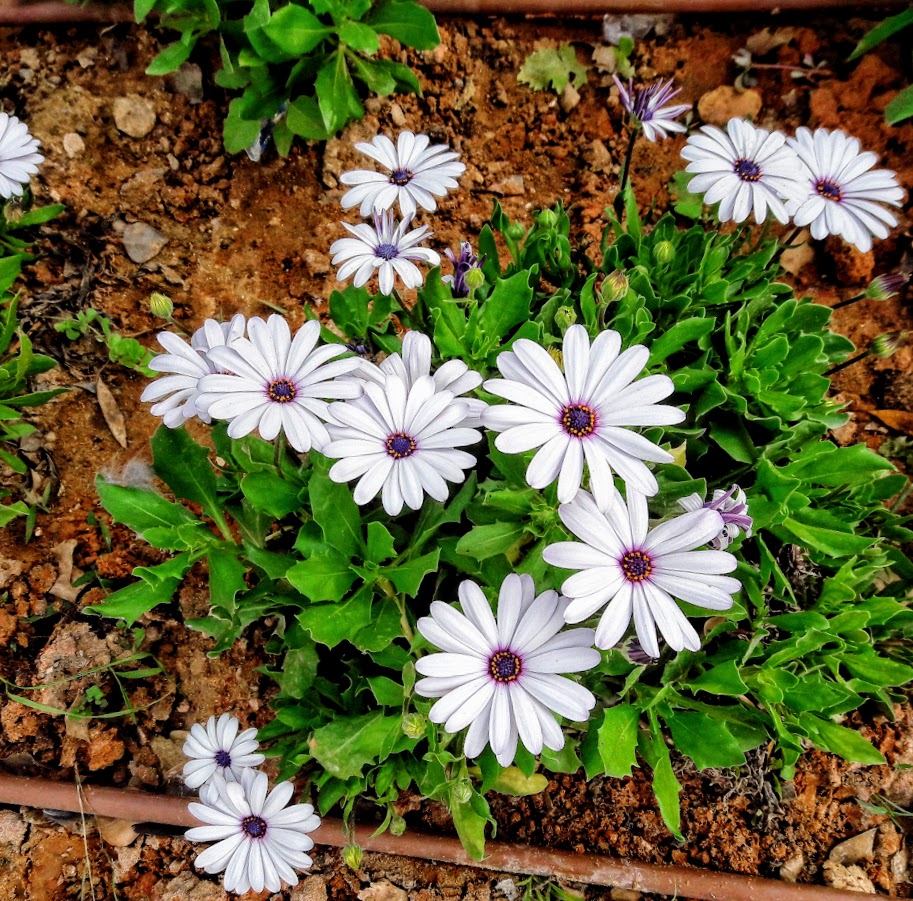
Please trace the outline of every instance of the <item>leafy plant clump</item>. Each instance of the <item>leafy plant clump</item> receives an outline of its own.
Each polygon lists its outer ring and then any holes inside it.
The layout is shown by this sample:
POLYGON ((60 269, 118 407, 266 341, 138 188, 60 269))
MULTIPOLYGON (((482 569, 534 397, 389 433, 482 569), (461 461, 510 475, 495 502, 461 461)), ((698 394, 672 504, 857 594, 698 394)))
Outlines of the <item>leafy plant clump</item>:
POLYGON ((318 141, 327 140, 346 124, 365 115, 359 88, 382 96, 397 92, 422 93, 416 74, 405 64, 379 56, 381 35, 392 37, 405 46, 421 50, 433 49, 441 41, 432 14, 413 0, 309 0, 305 3, 213 0, 134 0, 136 22, 144 22, 152 12, 160 13, 160 26, 181 32, 179 40, 164 49, 147 68, 148 75, 163 75, 178 69, 189 57, 202 37, 217 33, 221 67, 214 78, 219 86, 241 95, 231 101, 223 129, 226 149, 233 153, 259 145, 264 124, 272 122, 272 137, 281 156, 287 154, 295 137, 318 141))
MULTIPOLYGON (((304 382, 281 367, 268 379, 269 404, 229 365, 246 366, 242 350, 283 345, 280 319, 206 324, 208 355, 177 357, 159 370, 184 373, 189 359, 200 371, 196 412, 237 417, 211 427, 212 448, 181 427, 161 428, 152 439, 153 469, 174 497, 99 478, 101 502, 111 514, 154 546, 172 552, 165 563, 137 569, 135 582, 120 589, 92 610, 131 622, 168 601, 192 568, 208 572, 212 608, 191 625, 214 637, 214 654, 231 646, 251 623, 268 616, 276 624, 266 650, 274 657, 275 719, 258 736, 280 762, 280 779, 303 769, 321 815, 338 806, 350 818, 357 798, 375 801, 383 813, 382 828, 406 828, 394 804, 407 789, 445 802, 459 834, 473 857, 480 858, 491 819, 486 792, 539 793, 546 784, 545 772, 625 777, 638 765, 651 770, 657 803, 671 834, 683 837, 673 748, 700 769, 740 767, 754 748, 770 747, 771 766, 784 781, 792 778, 800 754, 810 745, 867 764, 884 762, 881 751, 843 722, 866 702, 891 715, 901 687, 913 679, 912 565, 900 545, 913 539, 906 520, 886 503, 903 495, 907 482, 886 460, 863 445, 841 447, 829 436, 847 417, 829 395, 831 371, 848 360, 854 345, 829 329, 830 311, 779 282, 781 243, 746 226, 725 233, 703 221, 682 225, 672 214, 644 221, 626 177, 598 247, 577 243, 562 205, 537 213, 532 223, 511 222, 497 204, 473 251, 465 243, 449 277, 436 266, 408 308, 395 291, 376 295, 354 285, 330 295, 326 345, 315 351, 337 382, 308 381, 308 397, 351 398, 323 409, 330 440, 305 453, 290 452, 282 436, 269 442, 248 433, 280 431, 273 416, 284 416, 304 382), (721 586, 712 605, 694 589, 679 588, 678 619, 657 607, 654 618, 669 646, 659 648, 651 612, 622 613, 620 629, 605 620, 618 610, 620 594, 599 619, 581 595, 603 586, 597 569, 570 576, 555 564, 557 549, 579 569, 614 552, 577 514, 594 508, 562 471, 550 479, 535 476, 539 433, 552 421, 534 412, 521 437, 502 442, 527 413, 496 398, 530 398, 522 383, 497 376, 535 377, 521 361, 536 359, 544 380, 554 360, 579 395, 581 345, 604 375, 614 363, 599 362, 600 349, 616 341, 632 384, 642 431, 615 429, 632 453, 658 454, 645 483, 637 470, 613 459, 618 482, 587 457, 587 488, 616 525, 629 514, 630 532, 650 515, 661 522, 649 534, 669 536, 684 527, 682 508, 729 510, 731 525, 697 553, 708 585, 721 586), (465 615, 489 616, 497 598, 498 628, 533 617, 532 596, 520 600, 503 586, 532 586, 541 598, 553 590, 574 598, 564 622, 598 626, 563 632, 547 673, 565 673, 563 648, 594 662, 566 681, 569 696, 592 699, 591 712, 552 696, 548 711, 515 696, 519 738, 482 742, 468 700, 483 696, 461 681, 467 645, 456 639, 458 597, 465 615), (437 417, 465 415, 443 470, 457 486, 365 483, 417 451, 412 437, 397 426, 371 443, 371 404, 412 410, 414 392, 435 398, 426 369, 447 385, 474 374, 483 411, 464 405, 467 381, 435 409, 437 417), (386 369, 366 365, 372 384, 355 390, 356 367, 387 353, 386 369), (407 397, 395 385, 407 363, 415 381, 407 397), (408 349, 427 346, 430 360, 419 363, 408 349), (536 710, 539 733, 523 717, 536 710), (401 338, 406 322, 420 341, 401 338), (230 337, 247 326, 251 340, 230 337)), ((389 210, 334 245, 335 261, 361 285, 394 261, 403 280, 419 272, 410 260, 434 263, 437 253, 418 247, 425 229, 404 235, 389 210)), ((484 634, 486 671, 502 686, 522 677, 525 663, 491 630, 484 634)), ((632 586, 648 579, 660 559, 651 538, 619 560, 632 586)), ((558 418, 567 434, 587 438, 596 427, 596 413, 573 397, 558 418)), ((672 114, 650 105, 654 93, 630 102, 659 137, 672 114)), ((293 446, 308 445, 291 417, 281 420, 293 446)), ((300 332, 291 353, 311 380, 300 332)), ((185 354, 180 342, 167 338, 170 354, 185 354)), ((159 413, 178 425, 174 403, 159 413)), ((395 182, 401 204, 411 181, 395 182)))

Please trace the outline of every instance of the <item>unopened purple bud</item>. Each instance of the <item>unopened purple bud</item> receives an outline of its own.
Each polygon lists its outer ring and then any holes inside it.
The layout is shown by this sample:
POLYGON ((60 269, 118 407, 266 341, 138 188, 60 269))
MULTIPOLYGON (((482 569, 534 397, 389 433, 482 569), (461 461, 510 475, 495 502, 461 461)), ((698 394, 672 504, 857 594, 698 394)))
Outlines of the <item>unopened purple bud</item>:
POLYGON ((444 253, 453 265, 454 269, 453 275, 446 276, 441 280, 451 285, 453 296, 461 298, 468 297, 473 289, 480 287, 484 280, 484 276, 480 284, 478 276, 474 275, 467 282, 467 276, 475 270, 480 270, 486 259, 486 255, 476 256, 469 242, 461 242, 459 256, 450 249, 446 249, 444 253))
POLYGON ((881 274, 873 279, 866 290, 864 296, 869 299, 878 300, 885 300, 900 293, 908 283, 910 277, 900 272, 881 274))
POLYGON ((870 351, 875 355, 882 358, 889 358, 897 351, 904 342, 906 334, 902 332, 890 332, 880 334, 874 338, 870 347, 870 351))

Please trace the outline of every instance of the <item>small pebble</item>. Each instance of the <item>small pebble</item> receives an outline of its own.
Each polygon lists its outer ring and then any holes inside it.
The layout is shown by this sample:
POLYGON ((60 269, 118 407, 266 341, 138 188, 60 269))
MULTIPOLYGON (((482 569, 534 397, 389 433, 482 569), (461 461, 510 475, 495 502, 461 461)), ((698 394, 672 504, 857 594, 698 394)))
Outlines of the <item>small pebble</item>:
POLYGON ((156 114, 150 103, 137 95, 132 94, 125 97, 116 98, 113 105, 113 113, 115 124, 119 131, 133 138, 142 138, 149 134, 156 124, 156 114))
POLYGON ((144 263, 155 257, 164 247, 168 243, 168 239, 152 226, 142 222, 136 222, 128 225, 123 229, 122 238, 125 251, 129 258, 136 263, 144 263))
POLYGON ((74 158, 81 155, 85 150, 85 144, 83 138, 77 133, 71 132, 64 135, 62 143, 65 152, 69 158, 74 158))
POLYGON ((503 180, 490 185, 488 189, 491 193, 499 194, 505 196, 517 196, 525 194, 525 184, 522 175, 514 174, 503 180))

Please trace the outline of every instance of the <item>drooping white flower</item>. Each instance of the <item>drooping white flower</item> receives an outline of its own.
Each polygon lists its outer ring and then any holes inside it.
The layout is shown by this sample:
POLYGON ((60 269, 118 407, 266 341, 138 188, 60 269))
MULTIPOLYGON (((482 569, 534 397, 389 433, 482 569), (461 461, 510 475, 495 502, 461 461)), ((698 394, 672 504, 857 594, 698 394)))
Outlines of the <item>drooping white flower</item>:
POLYGON ((176 334, 165 332, 159 333, 158 340, 167 353, 158 355, 151 360, 148 366, 155 371, 169 374, 154 381, 145 388, 141 396, 142 401, 160 401, 149 408, 152 414, 161 417, 168 428, 176 428, 195 416, 205 423, 211 423, 211 418, 207 412, 197 406, 200 380, 205 376, 220 371, 220 367, 209 360, 208 353, 215 347, 229 345, 244 334, 246 327, 245 317, 239 312, 229 322, 221 323, 209 318, 192 336, 189 345, 176 334))
POLYGON ((357 357, 333 360, 347 351, 343 344, 317 345, 321 326, 314 320, 306 322, 292 339, 288 324, 282 316, 274 314, 267 321, 255 316, 248 323, 248 338, 239 338, 229 347, 215 347, 208 352, 208 361, 221 372, 205 376, 200 382, 197 405, 215 419, 229 420, 228 435, 238 439, 258 429, 262 438, 270 442, 283 430, 292 447, 301 452, 321 448, 330 439, 322 419, 326 419, 327 399, 354 398, 362 390, 356 381, 337 378, 356 369, 361 364, 357 357))
POLYGON ((719 489, 715 490, 710 501, 705 502, 699 494, 695 493, 678 500, 678 504, 687 511, 692 512, 706 508, 716 510, 721 516, 723 523, 720 533, 708 542, 710 547, 717 550, 725 550, 743 531, 747 538, 752 536, 753 521, 748 512, 748 506, 744 491, 738 485, 734 485, 726 491, 719 489))
POLYGON ((537 754, 545 747, 559 751, 564 745, 564 736, 554 714, 578 723, 587 720, 596 700, 590 691, 560 674, 585 671, 599 664, 601 654, 592 648, 594 633, 590 628, 562 630, 568 601, 551 590, 536 596, 531 576, 511 574, 502 582, 496 617, 480 588, 472 581, 463 581, 458 588, 462 614, 451 605, 438 601, 431 603, 431 615, 418 620, 419 633, 442 651, 419 659, 415 669, 425 677, 416 684, 418 694, 438 699, 428 717, 452 734, 468 727, 463 750, 468 757, 477 757, 489 743, 502 767, 512 764, 519 738, 530 753, 537 754))
POLYGON ((667 137, 670 132, 685 133, 686 127, 674 119, 691 109, 691 104, 665 105, 680 93, 680 89, 675 89, 673 80, 659 81, 646 87, 640 86, 634 87, 632 79, 628 79, 627 89, 617 75, 613 75, 613 79, 619 91, 621 103, 630 116, 642 127, 645 137, 651 142, 667 137))
POLYGON ((813 132, 802 126, 788 142, 801 160, 801 176, 804 192, 789 208, 796 226, 810 226, 813 239, 821 239, 832 234, 840 236, 864 253, 872 248, 872 237, 885 238, 897 223, 896 217, 879 204, 901 207, 904 194, 893 171, 880 169, 872 171, 879 158, 873 152, 862 152, 859 140, 838 130, 830 131, 820 128, 813 132))
POLYGON ((656 627, 673 650, 699 650, 699 636, 673 598, 713 610, 728 610, 732 604, 731 595, 741 588, 739 580, 723 575, 736 569, 737 559, 727 552, 715 550, 695 550, 719 535, 723 522, 718 511, 707 509, 685 513, 649 529, 646 498, 637 491, 629 491, 627 505, 620 497, 606 510, 600 510, 587 492, 580 492, 573 502, 558 508, 563 523, 581 542, 562 542, 547 546, 542 557, 553 566, 581 571, 566 579, 560 590, 573 600, 565 612, 567 623, 581 622, 605 606, 596 631, 596 646, 606 650, 619 642, 633 618, 638 641, 647 655, 659 657, 656 627))
POLYGON ((780 223, 787 224, 789 217, 784 201, 796 201, 806 193, 805 185, 800 181, 801 166, 795 152, 787 143, 784 134, 756 127, 740 119, 732 118, 724 130, 708 124, 689 137, 680 155, 690 161, 685 171, 695 174, 687 186, 691 193, 704 195, 704 202, 710 204, 719 203, 718 217, 721 222, 732 220, 738 223, 745 221, 754 210, 755 221, 760 224, 767 219, 768 209, 780 223))
POLYGON ((4 112, 0 112, 0 197, 6 199, 21 195, 28 184, 32 175, 38 173, 38 165, 44 161, 44 156, 37 151, 41 143, 31 135, 26 125, 15 116, 11 116, 4 112))
POLYGON ((205 725, 194 724, 182 748, 184 755, 189 758, 183 769, 184 782, 190 788, 197 788, 211 781, 216 774, 221 774, 226 781, 239 782, 244 769, 258 766, 265 761, 265 755, 256 752, 259 745, 256 728, 240 731, 240 722, 228 713, 224 713, 217 719, 212 715, 205 725))
POLYGON ((407 219, 414 217, 419 206, 432 212, 438 206, 434 196, 441 197, 459 186, 457 180, 465 170, 465 165, 458 161, 459 155, 444 144, 430 145, 429 136, 405 131, 399 134, 396 145, 386 136, 378 135, 370 142, 356 143, 356 148, 386 168, 388 172, 379 172, 372 170, 354 170, 344 173, 339 180, 344 184, 353 186, 341 199, 344 210, 359 205, 361 215, 367 217, 372 211, 389 210, 398 202, 402 216, 407 219))
POLYGON ((396 275, 408 289, 420 287, 424 280, 422 272, 412 261, 417 260, 435 266, 440 264, 440 256, 435 251, 417 245, 432 235, 427 225, 407 232, 412 219, 407 217, 397 225, 390 210, 374 214, 374 227, 364 223, 353 226, 347 223, 341 223, 354 237, 338 239, 330 248, 333 265, 342 264, 337 273, 337 279, 343 281, 354 275, 353 286, 362 287, 377 270, 381 293, 388 295, 393 291, 396 275))
POLYGON ((499 355, 497 365, 504 378, 485 381, 484 390, 511 401, 508 405, 489 406, 481 416, 485 427, 501 432, 494 443, 503 453, 520 453, 540 447, 525 473, 530 486, 541 489, 558 479, 558 498, 562 503, 571 502, 581 485, 586 462, 592 491, 601 507, 609 503, 613 495, 613 469, 630 486, 650 496, 658 491, 657 481, 643 461, 671 463, 673 456, 628 427, 673 425, 684 420, 685 414, 676 407, 656 403, 673 393, 674 385, 666 375, 652 375, 634 382, 649 360, 649 350, 640 344, 621 352, 621 336, 613 330, 602 331, 592 344, 582 325, 572 325, 565 334, 563 346, 564 373, 546 350, 531 340, 517 339, 512 350, 499 355))
POLYGON ((476 443, 481 437, 479 432, 461 425, 470 413, 466 403, 455 399, 452 391, 438 390, 431 376, 422 375, 412 383, 401 373, 391 371, 385 375, 383 386, 372 382, 364 383, 364 395, 357 400, 331 405, 329 430, 333 440, 322 449, 325 455, 338 460, 328 472, 332 481, 345 482, 359 478, 353 497, 357 504, 366 504, 381 491, 384 510, 391 515, 399 514, 404 504, 415 510, 420 509, 425 493, 438 501, 445 501, 449 494, 447 482, 463 482, 466 470, 476 464, 475 457, 456 448, 476 443))
POLYGON ((482 376, 460 360, 445 361, 432 375, 431 371, 432 341, 422 333, 413 330, 406 333, 402 342, 402 354, 396 353, 389 354, 379 365, 364 359, 354 376, 383 386, 386 376, 391 372, 404 381, 408 390, 418 379, 431 375, 437 391, 446 390, 467 406, 467 417, 459 425, 468 428, 479 428, 481 424, 481 415, 487 404, 480 399, 463 397, 467 392, 475 390, 482 382, 482 376))
POLYGON ((193 816, 207 825, 189 829, 184 836, 191 841, 216 842, 196 857, 196 866, 211 874, 225 871, 224 886, 227 891, 242 894, 249 890, 279 892, 284 882, 293 887, 299 881, 295 869, 308 869, 313 861, 305 852, 313 848, 313 840, 307 835, 321 824, 310 804, 289 805, 294 789, 291 782, 280 783, 268 794, 268 778, 265 773, 256 773, 240 782, 226 782, 219 775, 203 794, 203 803, 192 802, 188 806, 193 816))

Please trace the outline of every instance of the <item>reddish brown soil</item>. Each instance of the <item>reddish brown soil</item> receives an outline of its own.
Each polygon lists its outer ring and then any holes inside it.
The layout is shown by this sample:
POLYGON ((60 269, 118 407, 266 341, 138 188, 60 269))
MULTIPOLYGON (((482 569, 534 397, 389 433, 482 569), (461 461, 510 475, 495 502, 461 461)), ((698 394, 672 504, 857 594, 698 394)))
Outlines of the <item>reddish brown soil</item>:
MULTIPOLYGON (((338 230, 339 174, 356 162, 353 142, 406 125, 460 149, 468 166, 463 191, 446 199, 432 221, 440 247, 476 237, 496 196, 516 219, 560 200, 571 206, 575 228, 598 236, 602 211, 613 196, 624 143, 620 109, 608 77, 593 70, 576 106, 566 111, 552 93, 533 93, 515 79, 525 57, 540 46, 573 40, 586 61, 601 32, 599 22, 450 21, 442 23, 443 45, 433 52, 402 56, 419 69, 425 96, 369 100, 367 117, 324 146, 296 148, 285 161, 271 154, 260 165, 222 152, 220 134, 226 99, 205 75, 203 102, 193 103, 168 80, 147 78, 142 72, 159 46, 152 35, 129 26, 0 32, 5 66, 0 81, 2 107, 23 117, 43 143, 47 159, 34 190, 40 201, 63 201, 68 211, 42 233, 41 257, 27 273, 21 310, 34 341, 64 364, 41 381, 73 389, 36 413, 40 437, 23 451, 34 467, 33 497, 52 489, 30 544, 16 522, 0 538, 0 675, 16 686, 45 685, 34 698, 64 711, 84 703, 93 683, 116 705, 116 685, 108 674, 52 683, 124 656, 133 646, 133 635, 80 610, 105 595, 96 580, 77 593, 68 590, 67 561, 117 586, 125 583, 134 565, 157 561, 161 556, 120 527, 112 528, 110 547, 89 514, 108 521, 97 505, 93 484, 98 471, 147 480, 148 439, 157 424, 138 399, 146 380, 110 362, 91 339, 70 343, 52 329, 54 322, 90 305, 151 347, 159 324, 147 311, 152 291, 169 293, 188 331, 207 317, 285 309, 293 325, 301 324, 304 303, 320 310, 336 284, 327 251, 338 230), (113 99, 135 94, 152 104, 158 121, 146 138, 130 139, 113 124, 113 99), (126 258, 120 237, 124 224, 136 221, 153 224, 170 242, 158 256, 140 267, 126 258), (128 448, 117 445, 91 392, 99 376, 109 386, 126 418, 128 448), (501 186, 511 175, 522 175, 522 193, 500 196, 501 186), (83 149, 69 155, 62 144, 73 133, 82 137, 83 149)), ((848 765, 827 754, 809 753, 779 798, 760 754, 744 772, 696 772, 682 763, 684 843, 676 843, 663 825, 644 776, 621 780, 558 777, 533 799, 491 797, 500 839, 771 876, 800 854, 799 879, 821 882, 823 864, 835 843, 877 825, 874 856, 860 863, 881 892, 911 897, 902 862, 903 820, 868 813, 861 803, 913 804, 913 762, 913 713, 907 704, 891 723, 877 710, 862 710, 855 723, 885 752, 889 766, 848 765)), ((210 641, 182 624, 207 609, 204 582, 191 578, 173 603, 144 617, 142 647, 160 660, 166 674, 128 686, 136 717, 79 722, 0 699, 0 764, 10 770, 177 792, 180 739, 171 734, 215 712, 229 709, 254 726, 268 723, 271 682, 259 672, 270 624, 252 628, 230 653, 209 658, 210 641)), ((883 157, 908 189, 913 187, 913 126, 887 127, 881 111, 904 83, 900 50, 891 45, 851 66, 843 61, 869 22, 822 16, 680 20, 664 38, 638 43, 639 75, 675 75, 687 101, 696 101, 736 75, 729 57, 762 28, 794 27, 791 40, 763 60, 791 66, 810 53, 832 73, 808 83, 777 69, 759 73, 760 124, 790 129, 802 124, 844 127, 883 157)), ((148 835, 118 847, 30 812, 0 811, 0 899, 223 899, 218 879, 196 875, 186 842, 148 835)), ((485 873, 370 855, 356 874, 332 854, 317 854, 314 874, 297 891, 274 896, 298 901, 352 897, 376 883, 367 900, 512 897, 512 887, 485 873)), ((867 360, 843 371, 835 384, 854 415, 837 440, 879 443, 911 429, 911 350, 909 344, 890 360, 867 360)), ((894 236, 863 255, 832 242, 793 255, 797 284, 826 305, 855 293, 877 272, 912 266, 907 212, 894 236)), ((856 304, 836 313, 836 327, 862 346, 883 330, 913 327, 909 306, 897 300, 856 304)), ((680 164, 678 139, 639 147, 634 157, 636 190, 661 209, 669 205, 668 181, 680 164)), ((443 810, 403 800, 413 826, 450 829, 443 810)))

